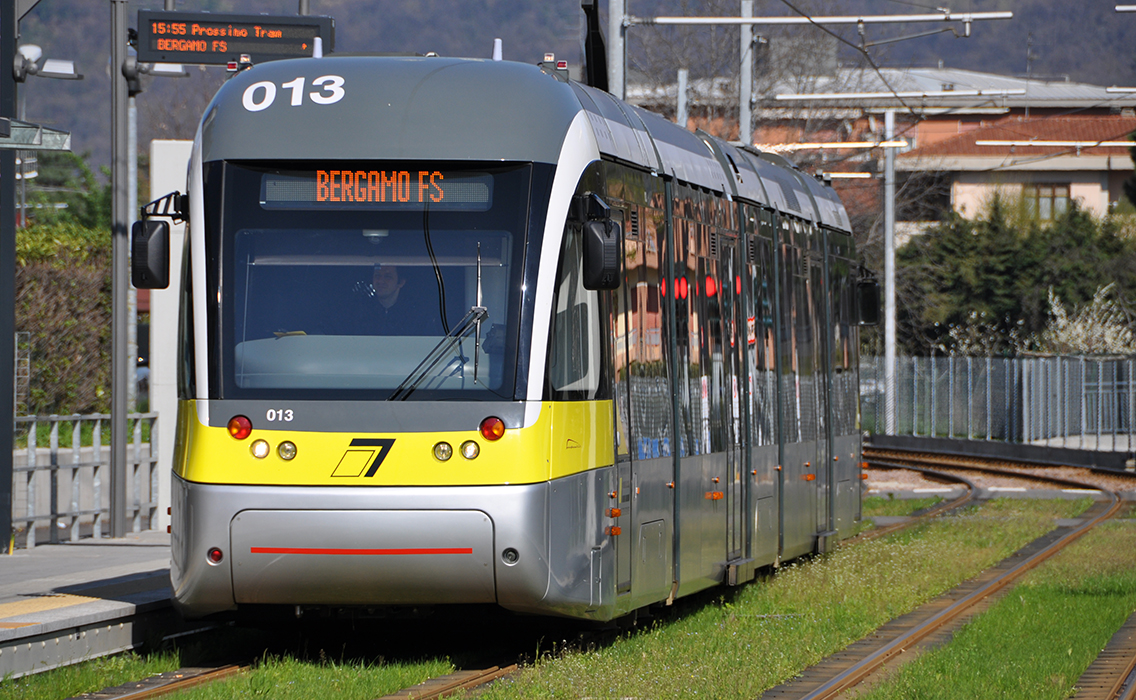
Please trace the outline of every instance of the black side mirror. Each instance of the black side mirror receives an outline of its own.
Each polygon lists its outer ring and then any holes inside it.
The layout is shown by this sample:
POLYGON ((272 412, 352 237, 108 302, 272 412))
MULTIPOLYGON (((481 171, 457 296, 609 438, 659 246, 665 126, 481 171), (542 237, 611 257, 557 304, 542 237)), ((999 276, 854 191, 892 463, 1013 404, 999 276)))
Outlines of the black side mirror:
POLYGON ((880 314, 880 291, 878 283, 873 279, 860 281, 857 285, 858 324, 862 326, 878 326, 880 314))
POLYGON ((169 285, 169 224, 164 221, 148 219, 132 224, 132 259, 131 270, 132 284, 139 289, 166 289, 169 285))
POLYGON ((621 233, 620 224, 609 219, 587 221, 583 226, 583 267, 582 282, 585 289, 592 290, 612 290, 620 287, 620 243, 621 233))
POLYGON ((589 192, 573 197, 568 220, 581 223, 583 235, 583 257, 582 282, 585 289, 592 290, 608 290, 617 289, 620 284, 620 264, 621 230, 620 225, 611 219, 611 209, 597 193, 589 192))

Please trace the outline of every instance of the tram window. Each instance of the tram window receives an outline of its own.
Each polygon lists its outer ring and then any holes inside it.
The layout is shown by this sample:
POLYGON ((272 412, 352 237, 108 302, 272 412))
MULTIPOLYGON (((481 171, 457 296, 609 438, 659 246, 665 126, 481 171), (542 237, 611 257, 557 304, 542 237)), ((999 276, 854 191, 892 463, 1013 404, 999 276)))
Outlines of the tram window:
POLYGON ((596 326, 599 318, 597 293, 584 289, 582 278, 582 237, 578 231, 567 229, 557 281, 552 323, 548 370, 549 387, 555 393, 553 398, 583 400, 595 398, 600 385, 601 353, 596 326))
MULTIPOLYGON (((532 166, 503 166, 465 171, 446 166, 417 168, 444 175, 447 201, 415 206, 362 202, 362 189, 353 192, 353 203, 320 206, 303 198, 320 195, 319 172, 225 163, 225 196, 206 201, 224 212, 213 244, 222 270, 220 331, 224 396, 238 398, 274 397, 284 394, 324 399, 333 397, 381 399, 397 387, 411 387, 412 399, 465 398, 475 392, 488 399, 511 396, 517 363, 522 265, 528 209, 517 202, 527 202, 532 166), (488 314, 475 324, 476 307, 484 307, 488 314)), ((354 174, 382 168, 363 163, 354 174)))

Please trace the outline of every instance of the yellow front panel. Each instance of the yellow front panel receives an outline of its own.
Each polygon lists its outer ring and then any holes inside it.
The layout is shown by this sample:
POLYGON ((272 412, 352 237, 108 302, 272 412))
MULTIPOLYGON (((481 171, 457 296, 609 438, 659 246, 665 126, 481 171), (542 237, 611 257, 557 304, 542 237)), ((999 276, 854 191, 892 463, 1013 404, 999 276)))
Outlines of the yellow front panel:
POLYGON ((192 482, 226 484, 357 486, 414 485, 418 486, 516 484, 535 483, 609 465, 613 463, 612 410, 611 401, 544 403, 537 423, 525 429, 508 429, 499 441, 486 441, 478 431, 397 433, 333 433, 256 429, 244 440, 233 439, 225 428, 204 427, 197 418, 195 401, 184 401, 180 404, 174 469, 179 476, 192 482), (453 447, 453 457, 443 462, 433 457, 433 446, 443 440, 453 447), (291 441, 298 447, 295 459, 285 461, 276 453, 280 442, 291 441), (471 461, 461 456, 460 445, 470 439, 479 445, 481 454, 471 461), (253 456, 251 446, 256 439, 266 440, 272 449, 262 460, 253 456))

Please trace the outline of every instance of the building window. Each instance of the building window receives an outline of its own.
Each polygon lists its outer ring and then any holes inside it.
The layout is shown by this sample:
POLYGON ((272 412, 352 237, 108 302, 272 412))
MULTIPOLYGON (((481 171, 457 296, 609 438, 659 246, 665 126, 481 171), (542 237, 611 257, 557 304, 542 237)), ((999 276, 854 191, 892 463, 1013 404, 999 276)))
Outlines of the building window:
POLYGON ((1034 217, 1041 220, 1051 220, 1065 213, 1069 206, 1069 186, 1054 184, 1029 184, 1024 186, 1023 195, 1030 214, 1034 217))

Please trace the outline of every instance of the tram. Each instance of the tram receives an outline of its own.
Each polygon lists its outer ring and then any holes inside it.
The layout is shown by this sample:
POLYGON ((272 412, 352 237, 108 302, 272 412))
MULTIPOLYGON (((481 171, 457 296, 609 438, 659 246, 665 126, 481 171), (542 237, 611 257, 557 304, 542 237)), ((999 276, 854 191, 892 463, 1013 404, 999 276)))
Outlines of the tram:
POLYGON ((472 58, 331 56, 260 64, 231 77, 208 106, 194 140, 186 195, 175 193, 149 205, 134 234, 134 281, 139 286, 162 286, 166 215, 188 220, 181 288, 178 426, 173 480, 171 582, 175 604, 188 618, 261 610, 363 610, 408 605, 494 604, 513 611, 604 621, 713 586, 744 584, 759 568, 832 547, 860 518, 860 450, 857 367, 860 274, 847 215, 832 189, 778 157, 687 130, 569 78, 563 67, 472 58))

